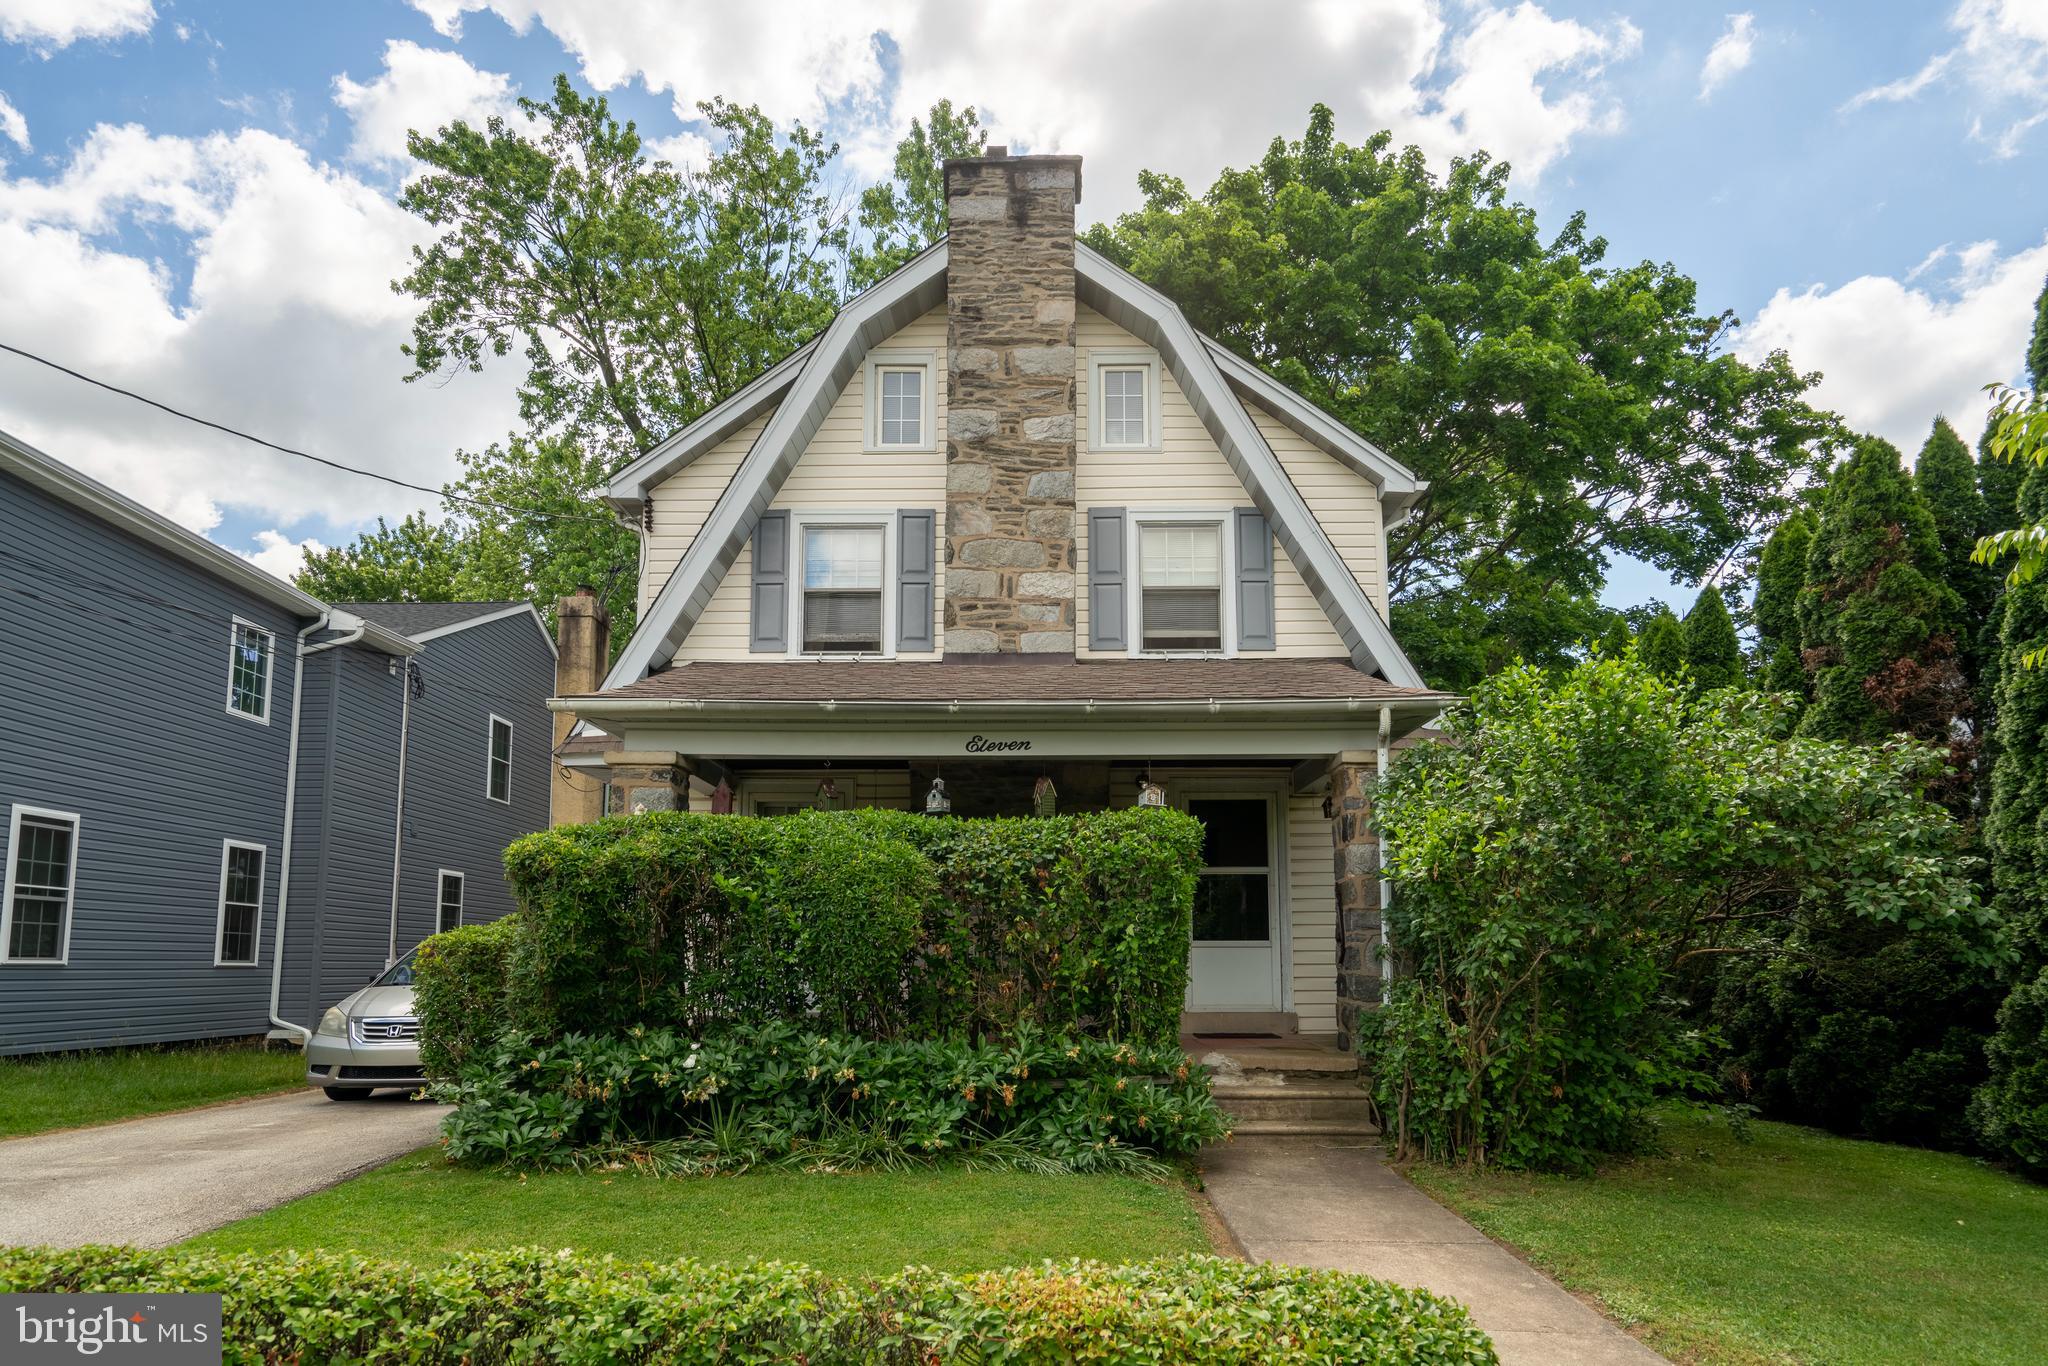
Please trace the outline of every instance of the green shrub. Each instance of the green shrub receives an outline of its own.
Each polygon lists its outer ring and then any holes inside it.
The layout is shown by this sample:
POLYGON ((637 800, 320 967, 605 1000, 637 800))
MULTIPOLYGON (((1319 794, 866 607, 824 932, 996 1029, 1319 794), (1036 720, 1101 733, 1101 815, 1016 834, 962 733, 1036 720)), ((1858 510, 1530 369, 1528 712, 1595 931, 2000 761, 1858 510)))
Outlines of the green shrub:
MULTIPOLYGON (((618 1033, 639 1024, 697 1032, 788 1021, 819 1031, 879 1039, 1004 1038, 1023 1027, 1167 1043, 1177 1036, 1201 843, 1200 824, 1180 813, 1152 808, 1042 819, 937 820, 896 812, 805 813, 771 819, 659 813, 554 829, 522 838, 507 851, 506 870, 522 906, 507 982, 498 988, 492 965, 477 963, 472 989, 446 995, 473 1015, 491 1015, 535 1034, 618 1033), (478 1009, 495 989, 505 1001, 496 1012, 478 1009)), ((463 1028, 438 1014, 441 996, 421 1003, 424 1035, 463 1028)))
POLYGON ((430 1075, 452 1076, 483 1043, 507 1027, 510 959, 520 929, 517 912, 495 921, 463 927, 429 937, 421 945, 414 961, 414 997, 417 1014, 432 1020, 434 1027, 421 1035, 420 1049, 423 1066, 430 1075))
POLYGON ((623 1036, 503 1037, 477 1057, 443 1093, 458 1104, 445 1125, 449 1154, 458 1160, 520 1168, 629 1160, 667 1171, 728 1171, 770 1161, 846 1166, 994 1151, 1019 1161, 1071 1170, 1126 1169, 1158 1157, 1183 1157, 1226 1132, 1205 1075, 1177 1049, 1025 1032, 1002 1044, 934 1041, 889 1043, 801 1033, 784 1023, 697 1039, 666 1030, 636 1029, 623 1036))
POLYGON ((1880 748, 1784 736, 1783 715, 1760 697, 1724 692, 1700 698, 1632 658, 1595 658, 1558 679, 1524 665, 1494 675, 1450 721, 1448 742, 1409 750, 1378 787, 1375 821, 1388 845, 1396 884, 1390 936, 1412 967, 1361 1033, 1379 1107, 1397 1146, 1432 1158, 1584 1170, 1602 1153, 1636 1147, 1646 1109, 1663 1091, 1705 1089, 1712 1040, 1686 1018, 1685 997, 1705 998, 1715 965, 1733 959, 1803 956, 1820 913, 1894 926, 1904 933, 1962 925, 1975 927, 1975 962, 1991 958, 1954 821, 1923 790, 1944 771, 1941 751, 1905 744, 1880 748))
POLYGON ((1975 1093, 1970 1113, 1976 1131, 1987 1148, 2035 1176, 2048 1178, 2048 967, 2031 980, 2016 986, 1998 1012, 1998 1029, 1985 1046, 1992 1078, 1975 1093))
POLYGON ((460 1256, 433 1268, 330 1253, 216 1255, 126 1248, 0 1249, 0 1292, 222 1294, 223 1360, 241 1366, 290 1361, 480 1366, 528 1361, 583 1366, 801 1361, 817 1366, 921 1366, 942 1362, 1073 1363, 1375 1363, 1381 1366, 1483 1365, 1498 1360, 1489 1341, 1453 1302, 1360 1276, 1201 1257, 1120 1266, 1075 1261, 962 1276, 920 1268, 852 1284, 792 1264, 642 1264, 527 1248, 460 1256))

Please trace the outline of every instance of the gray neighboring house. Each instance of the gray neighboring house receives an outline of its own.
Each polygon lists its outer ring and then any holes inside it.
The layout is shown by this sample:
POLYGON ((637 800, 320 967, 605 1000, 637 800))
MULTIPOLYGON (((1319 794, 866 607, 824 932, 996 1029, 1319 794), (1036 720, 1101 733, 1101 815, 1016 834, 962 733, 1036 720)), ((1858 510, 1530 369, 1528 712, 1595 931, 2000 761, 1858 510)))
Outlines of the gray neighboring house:
POLYGON ((253 1034, 298 1037, 330 1006, 439 926, 495 919, 512 907, 499 860, 505 843, 548 824, 554 646, 530 603, 326 604, 16 439, 0 432, 0 986, 0 1055, 253 1034))

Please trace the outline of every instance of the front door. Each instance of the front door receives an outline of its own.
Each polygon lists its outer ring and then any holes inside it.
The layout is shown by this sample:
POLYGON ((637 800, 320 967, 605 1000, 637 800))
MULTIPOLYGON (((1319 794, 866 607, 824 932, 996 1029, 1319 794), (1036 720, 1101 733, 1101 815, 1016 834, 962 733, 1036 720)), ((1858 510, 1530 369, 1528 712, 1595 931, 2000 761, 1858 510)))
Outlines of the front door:
POLYGON ((1279 929, 1280 892, 1275 847, 1275 801, 1269 796, 1188 794, 1185 809, 1204 824, 1204 867, 1196 891, 1187 1009, 1201 1011, 1270 1011, 1282 1008, 1279 929))

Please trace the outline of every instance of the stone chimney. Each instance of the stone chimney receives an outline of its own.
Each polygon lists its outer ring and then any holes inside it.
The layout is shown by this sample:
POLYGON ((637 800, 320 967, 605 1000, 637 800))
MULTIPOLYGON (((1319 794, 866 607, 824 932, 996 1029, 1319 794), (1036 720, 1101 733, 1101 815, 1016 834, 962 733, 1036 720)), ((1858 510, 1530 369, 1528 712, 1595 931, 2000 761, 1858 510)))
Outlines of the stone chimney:
POLYGON ((949 662, 1071 661, 1075 653, 1075 483, 1076 396, 1075 209, 1081 190, 1081 158, 1053 155, 1010 157, 1005 147, 990 147, 985 156, 948 160, 943 170, 949 220, 947 492, 944 654, 949 662))
MULTIPOLYGON (((568 696, 599 692, 609 665, 609 617, 595 589, 586 585, 557 600, 557 654, 555 696, 568 696)), ((569 770, 557 761, 551 765, 551 824, 556 826, 591 822, 603 817, 604 782, 587 771, 569 770)), ((554 748, 559 749, 577 720, 571 713, 557 712, 553 714, 554 748)))

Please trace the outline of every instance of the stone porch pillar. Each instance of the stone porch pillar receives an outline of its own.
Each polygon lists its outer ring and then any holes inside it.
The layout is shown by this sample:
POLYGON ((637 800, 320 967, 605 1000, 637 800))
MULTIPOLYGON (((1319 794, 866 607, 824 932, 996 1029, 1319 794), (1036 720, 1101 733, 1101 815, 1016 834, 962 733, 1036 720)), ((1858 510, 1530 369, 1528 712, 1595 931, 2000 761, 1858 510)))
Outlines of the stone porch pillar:
POLYGON ((1379 846, 1371 825, 1370 791, 1377 769, 1371 755, 1347 752, 1330 769, 1330 789, 1334 810, 1332 829, 1337 920, 1337 1019, 1340 1049, 1350 1050, 1356 1042, 1358 1020, 1364 1012, 1379 1008, 1383 979, 1379 953, 1381 922, 1379 846))
POLYGON ((621 815, 660 811, 687 811, 689 807, 689 772, 680 756, 674 752, 637 751, 608 751, 603 757, 611 773, 611 784, 619 795, 621 815))

